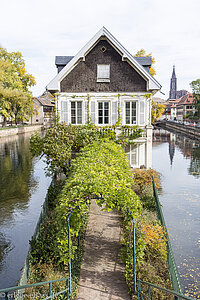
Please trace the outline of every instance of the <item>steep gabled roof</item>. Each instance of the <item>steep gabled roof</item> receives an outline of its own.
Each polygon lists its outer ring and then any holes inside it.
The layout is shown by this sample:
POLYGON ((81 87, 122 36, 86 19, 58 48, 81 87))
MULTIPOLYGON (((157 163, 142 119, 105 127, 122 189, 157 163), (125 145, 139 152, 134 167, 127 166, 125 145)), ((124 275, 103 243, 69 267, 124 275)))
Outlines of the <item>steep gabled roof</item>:
POLYGON ((190 92, 189 94, 183 96, 179 99, 177 100, 179 100, 177 104, 177 106, 184 105, 192 105, 194 102, 193 96, 190 92))
POLYGON ((150 90, 158 90, 162 87, 161 86, 156 79, 152 77, 144 67, 139 63, 137 59, 132 56, 121 44, 105 27, 102 27, 90 41, 71 59, 67 64, 55 77, 47 86, 47 90, 54 91, 59 91, 60 89, 60 83, 65 76, 75 67, 80 60, 85 60, 85 57, 98 42, 102 37, 106 38, 109 43, 121 54, 123 60, 127 61, 148 83, 147 89, 150 90))

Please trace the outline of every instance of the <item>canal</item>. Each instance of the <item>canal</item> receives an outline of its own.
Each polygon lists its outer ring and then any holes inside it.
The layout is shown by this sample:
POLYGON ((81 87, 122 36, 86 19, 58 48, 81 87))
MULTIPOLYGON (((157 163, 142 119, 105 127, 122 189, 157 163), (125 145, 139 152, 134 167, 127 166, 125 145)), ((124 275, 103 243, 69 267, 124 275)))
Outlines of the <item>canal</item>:
POLYGON ((2 138, 0 138, 0 289, 16 285, 21 273, 20 269, 23 267, 29 246, 29 241, 33 233, 40 214, 42 204, 45 198, 46 193, 51 181, 51 178, 45 176, 45 163, 38 158, 32 158, 29 148, 30 133, 25 135, 13 136, 2 138))
POLYGON ((181 279, 182 286, 186 294, 200 300, 200 143, 178 134, 160 129, 155 129, 153 135, 153 168, 161 173, 162 185, 162 189, 159 196, 162 207, 172 246, 175 258, 181 279))

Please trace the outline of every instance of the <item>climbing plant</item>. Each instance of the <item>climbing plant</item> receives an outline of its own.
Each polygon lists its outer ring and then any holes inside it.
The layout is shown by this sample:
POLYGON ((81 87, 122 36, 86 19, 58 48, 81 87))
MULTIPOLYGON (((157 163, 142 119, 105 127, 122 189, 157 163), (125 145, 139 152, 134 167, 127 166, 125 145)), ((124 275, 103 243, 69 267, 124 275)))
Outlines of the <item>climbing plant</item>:
MULTIPOLYGON (((82 219, 88 208, 88 201, 95 198, 99 206, 103 206, 105 210, 111 210, 115 208, 126 214, 127 206, 135 216, 139 214, 141 208, 141 204, 138 196, 132 191, 133 181, 131 172, 127 157, 122 148, 112 141, 103 138, 101 141, 97 141, 83 148, 78 155, 78 156, 72 163, 69 177, 68 178, 63 189, 57 209, 57 223, 59 227, 58 246, 60 250, 60 256, 65 263, 68 259, 68 248, 66 220, 68 215, 77 204, 79 208, 75 210, 71 218, 71 236, 77 236, 82 224, 82 219)), ((74 250, 72 246, 72 256, 74 250)))
POLYGON ((131 142, 135 139, 141 136, 142 131, 143 130, 136 126, 120 126, 121 133, 117 135, 115 126, 108 126, 101 128, 96 126, 90 122, 86 125, 77 126, 58 123, 56 123, 53 127, 49 129, 45 137, 42 138, 38 133, 33 135, 30 140, 30 148, 33 155, 38 156, 45 156, 47 163, 47 169, 48 173, 54 174, 60 171, 67 174, 69 171, 71 160, 80 150, 82 148, 87 145, 92 143, 93 141, 97 141, 106 138, 115 141, 115 142, 124 146, 131 142))

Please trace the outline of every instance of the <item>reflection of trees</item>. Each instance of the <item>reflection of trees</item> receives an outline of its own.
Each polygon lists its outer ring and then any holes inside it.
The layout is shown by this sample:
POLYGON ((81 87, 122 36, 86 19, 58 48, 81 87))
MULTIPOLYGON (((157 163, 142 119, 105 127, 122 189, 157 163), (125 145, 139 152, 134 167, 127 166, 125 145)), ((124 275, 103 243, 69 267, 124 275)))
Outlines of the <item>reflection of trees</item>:
POLYGON ((6 240, 4 236, 2 236, 4 235, 0 233, 0 271, 2 270, 3 266, 3 258, 5 257, 5 253, 8 253, 11 249, 11 244, 10 240, 8 243, 6 240))
POLYGON ((25 138, 24 136, 20 136, 19 138, 12 141, 0 143, 0 204, 0 208, 2 212, 0 218, 7 218, 15 207, 23 209, 26 205, 29 199, 30 193, 36 184, 33 178, 32 167, 32 159, 31 154, 29 150, 29 139, 25 138))
POLYGON ((189 169, 189 173, 194 176, 198 178, 200 177, 200 146, 197 148, 192 149, 192 155, 189 169))

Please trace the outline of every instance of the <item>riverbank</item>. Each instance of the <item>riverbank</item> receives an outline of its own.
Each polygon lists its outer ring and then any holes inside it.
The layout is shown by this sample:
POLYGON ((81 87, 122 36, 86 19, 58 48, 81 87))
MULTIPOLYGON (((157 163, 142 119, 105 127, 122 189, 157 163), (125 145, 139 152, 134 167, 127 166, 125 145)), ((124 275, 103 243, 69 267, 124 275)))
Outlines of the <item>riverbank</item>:
POLYGON ((42 125, 34 125, 30 126, 26 126, 13 128, 1 128, 0 133, 0 138, 2 137, 16 135, 22 134, 30 132, 39 131, 43 129, 45 127, 42 125))
POLYGON ((157 126, 162 128, 172 130, 183 133, 187 136, 194 139, 200 140, 200 128, 191 127, 187 125, 177 123, 169 121, 162 121, 157 124, 157 126))

